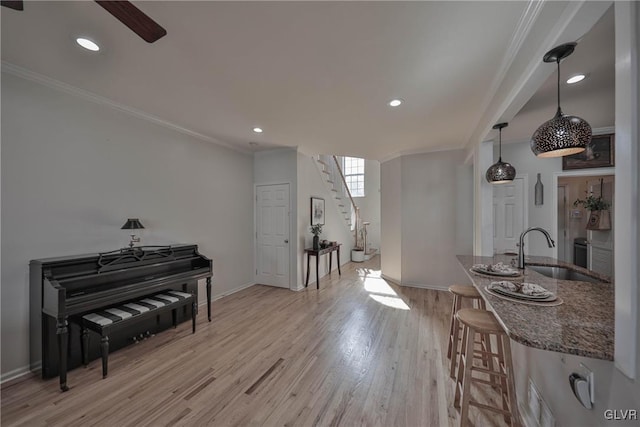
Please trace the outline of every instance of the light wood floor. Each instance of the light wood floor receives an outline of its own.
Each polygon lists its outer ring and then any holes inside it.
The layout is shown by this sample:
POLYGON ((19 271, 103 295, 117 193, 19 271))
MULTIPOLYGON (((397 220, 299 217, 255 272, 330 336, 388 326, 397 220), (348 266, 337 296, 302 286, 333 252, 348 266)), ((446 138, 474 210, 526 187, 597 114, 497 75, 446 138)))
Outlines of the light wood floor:
MULTIPOLYGON (((214 319, 210 324, 201 309, 196 335, 192 335, 189 322, 111 354, 108 379, 101 380, 100 360, 92 361, 88 368, 77 368, 69 373, 70 391, 60 394, 57 379, 44 381, 34 375, 2 387, 2 425, 131 426, 189 425, 344 426, 458 426, 458 413, 452 408, 453 384, 447 373, 446 345, 451 299, 448 293, 390 285, 379 277, 378 257, 366 263, 345 265, 341 278, 336 272, 322 279, 319 292, 313 286, 301 292, 256 285, 213 303, 214 319)), ((504 425, 503 419, 487 418, 472 408, 472 420, 476 426, 504 425)), ((495 397, 475 389, 474 399, 491 402, 495 397)))

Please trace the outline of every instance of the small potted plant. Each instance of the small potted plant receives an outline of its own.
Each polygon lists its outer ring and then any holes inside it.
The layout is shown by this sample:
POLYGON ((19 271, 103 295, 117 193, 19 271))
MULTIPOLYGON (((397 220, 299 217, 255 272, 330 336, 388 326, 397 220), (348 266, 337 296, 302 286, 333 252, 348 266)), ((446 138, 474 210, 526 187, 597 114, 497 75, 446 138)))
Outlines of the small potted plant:
POLYGON ((320 224, 315 224, 310 227, 310 232, 314 235, 313 240, 313 249, 317 251, 320 247, 319 242, 319 236, 322 232, 322 225, 320 224))
POLYGON ((589 219, 586 228, 592 230, 607 230, 611 229, 611 224, 609 212, 610 203, 602 198, 602 196, 596 197, 591 193, 587 193, 587 197, 584 199, 578 199, 574 201, 573 206, 576 207, 581 206, 590 212, 589 219))

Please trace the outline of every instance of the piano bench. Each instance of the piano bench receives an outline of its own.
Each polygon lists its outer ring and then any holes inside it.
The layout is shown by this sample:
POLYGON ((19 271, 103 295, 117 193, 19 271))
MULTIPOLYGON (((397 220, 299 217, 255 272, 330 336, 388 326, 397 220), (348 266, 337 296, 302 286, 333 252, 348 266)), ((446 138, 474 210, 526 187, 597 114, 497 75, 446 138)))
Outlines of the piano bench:
POLYGON ((139 300, 85 314, 79 319, 82 332, 82 361, 85 367, 88 363, 89 335, 89 329, 101 335, 102 375, 106 378, 108 370, 109 337, 111 333, 125 328, 136 322, 144 321, 165 311, 171 310, 174 329, 177 325, 177 309, 192 304, 192 333, 195 333, 197 307, 195 295, 174 290, 169 290, 156 294, 150 295, 139 300))

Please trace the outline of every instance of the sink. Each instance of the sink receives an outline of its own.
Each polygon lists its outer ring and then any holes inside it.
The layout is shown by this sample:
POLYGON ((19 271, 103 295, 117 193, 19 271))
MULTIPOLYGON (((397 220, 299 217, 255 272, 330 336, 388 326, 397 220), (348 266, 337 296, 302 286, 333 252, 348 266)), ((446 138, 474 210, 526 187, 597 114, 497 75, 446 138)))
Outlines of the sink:
POLYGON ((592 277, 568 268, 562 267, 555 267, 531 265, 526 265, 526 269, 532 270, 547 277, 562 280, 578 281, 582 281, 594 283, 602 283, 602 280, 592 277))

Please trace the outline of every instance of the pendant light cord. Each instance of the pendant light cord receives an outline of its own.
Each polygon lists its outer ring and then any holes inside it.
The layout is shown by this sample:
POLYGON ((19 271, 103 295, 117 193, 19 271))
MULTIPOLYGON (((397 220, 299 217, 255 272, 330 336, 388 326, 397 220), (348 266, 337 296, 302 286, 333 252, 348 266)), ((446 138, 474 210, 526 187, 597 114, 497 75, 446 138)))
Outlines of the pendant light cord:
POLYGON ((502 162, 501 157, 501 134, 502 128, 500 128, 499 131, 499 162, 502 162))
POLYGON ((558 58, 557 61, 557 115, 561 115, 560 98, 560 58, 558 58))

